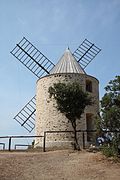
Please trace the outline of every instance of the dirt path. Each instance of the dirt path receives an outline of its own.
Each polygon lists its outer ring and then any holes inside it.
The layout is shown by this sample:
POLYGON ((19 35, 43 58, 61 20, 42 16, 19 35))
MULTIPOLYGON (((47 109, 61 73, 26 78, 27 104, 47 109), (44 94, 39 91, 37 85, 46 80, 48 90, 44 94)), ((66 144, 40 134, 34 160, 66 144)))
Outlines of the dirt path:
POLYGON ((43 153, 33 152, 26 153, 24 152, 10 152, 12 153, 4 152, 6 153, 0 152, 0 180, 95 180, 119 180, 120 178, 120 164, 116 163, 112 163, 111 161, 107 161, 100 153, 78 152, 72 152, 65 150, 67 151, 55 151, 43 153))

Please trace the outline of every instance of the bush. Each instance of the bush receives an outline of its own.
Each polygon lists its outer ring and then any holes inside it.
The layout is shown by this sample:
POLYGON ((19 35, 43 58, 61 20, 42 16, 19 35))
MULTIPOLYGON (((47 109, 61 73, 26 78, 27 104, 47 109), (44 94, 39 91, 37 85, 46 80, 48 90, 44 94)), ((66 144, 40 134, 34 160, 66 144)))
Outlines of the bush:
POLYGON ((109 144, 110 143, 104 144, 100 147, 100 149, 106 157, 109 157, 114 156, 115 157, 116 155, 116 158, 119 154, 119 148, 118 143, 118 139, 113 139, 113 141, 109 144))
POLYGON ((100 148, 100 149, 105 156, 108 157, 115 156, 116 152, 115 154, 115 150, 113 146, 112 147, 107 145, 102 145, 100 148))

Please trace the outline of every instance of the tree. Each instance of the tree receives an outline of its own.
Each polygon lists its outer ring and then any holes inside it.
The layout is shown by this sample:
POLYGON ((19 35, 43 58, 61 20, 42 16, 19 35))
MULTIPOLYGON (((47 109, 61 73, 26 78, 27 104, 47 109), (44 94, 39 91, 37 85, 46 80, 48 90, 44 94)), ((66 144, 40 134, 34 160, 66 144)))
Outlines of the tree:
POLYGON ((102 115, 103 124, 104 128, 109 129, 111 131, 113 131, 120 130, 120 76, 116 76, 114 80, 111 80, 105 88, 106 92, 101 101, 102 115))
POLYGON ((83 92, 81 87, 79 83, 75 82, 71 83, 64 84, 66 83, 59 83, 61 82, 53 84, 53 87, 49 87, 49 89, 48 91, 50 95, 50 99, 52 96, 56 101, 56 106, 58 110, 59 111, 64 114, 71 123, 74 131, 74 138, 75 142, 74 144, 74 148, 78 150, 80 149, 78 142, 77 135, 77 120, 80 120, 82 113, 83 115, 84 110, 87 105, 91 105, 92 103, 92 98, 85 92, 83 92))
POLYGON ((113 137, 112 141, 110 145, 110 147, 108 147, 107 153, 110 152, 110 156, 112 151, 112 155, 118 154, 118 147, 120 144, 120 132, 118 135, 117 131, 120 131, 120 76, 116 76, 114 80, 111 80, 105 88, 106 92, 101 101, 101 127, 105 129, 113 132, 113 137))

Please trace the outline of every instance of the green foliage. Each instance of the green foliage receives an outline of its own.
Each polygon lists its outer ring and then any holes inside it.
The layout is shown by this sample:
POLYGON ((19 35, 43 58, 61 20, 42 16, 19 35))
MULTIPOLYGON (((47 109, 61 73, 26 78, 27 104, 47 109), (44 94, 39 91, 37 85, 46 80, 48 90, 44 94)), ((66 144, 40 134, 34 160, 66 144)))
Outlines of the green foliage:
POLYGON ((54 97, 53 98, 56 100, 57 104, 56 106, 58 110, 62 113, 69 119, 72 124, 73 130, 74 128, 75 142, 75 149, 77 148, 78 144, 77 140, 76 127, 76 121, 79 120, 80 120, 81 116, 84 111, 85 107, 92 104, 92 99, 85 91, 84 93, 79 83, 75 82, 71 83, 64 84, 66 83, 59 83, 61 82, 53 84, 53 87, 49 87, 49 89, 48 91, 50 95, 50 98, 54 97))
POLYGON ((57 108, 60 112, 64 113, 69 120, 74 121, 81 118, 81 114, 83 113, 85 108, 87 105, 91 105, 92 102, 91 97, 89 97, 87 93, 82 91, 81 85, 77 83, 77 82, 65 84, 66 83, 59 83, 61 82, 54 84, 52 88, 51 86, 49 89, 50 97, 52 97, 56 100, 57 104, 57 108))
POLYGON ((104 121, 104 128, 107 128, 112 131, 116 130, 120 130, 120 76, 116 76, 114 80, 111 80, 107 86, 105 88, 106 92, 101 101, 102 113, 102 118, 104 121))
POLYGON ((102 134, 102 120, 100 116, 101 115, 99 115, 95 117, 95 122, 96 132, 96 136, 100 136, 98 135, 102 134))
POLYGON ((115 131, 120 131, 120 76, 116 76, 114 80, 111 80, 107 86, 105 88, 106 92, 101 101, 101 122, 102 128, 106 129, 107 130, 114 131, 113 136, 114 137, 109 145, 109 147, 103 147, 103 151, 105 155, 110 156, 112 156, 117 155, 118 151, 118 146, 120 143, 120 139, 118 135, 115 131))
POLYGON ((104 155, 108 157, 115 156, 113 157, 117 157, 119 153, 118 152, 118 146, 120 143, 120 137, 118 136, 116 135, 118 134, 114 135, 114 137, 110 143, 107 143, 105 144, 100 148, 104 155))
POLYGON ((107 157, 115 156, 116 152, 114 146, 112 145, 113 146, 109 146, 106 144, 102 146, 100 147, 102 148, 100 148, 103 154, 107 157))

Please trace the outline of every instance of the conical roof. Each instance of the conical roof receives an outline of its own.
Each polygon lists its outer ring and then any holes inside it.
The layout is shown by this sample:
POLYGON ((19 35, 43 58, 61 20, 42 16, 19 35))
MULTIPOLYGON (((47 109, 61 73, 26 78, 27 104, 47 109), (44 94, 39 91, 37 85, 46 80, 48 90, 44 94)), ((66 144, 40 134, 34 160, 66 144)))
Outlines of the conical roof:
POLYGON ((50 74, 66 73, 76 73, 85 74, 85 72, 75 58, 72 54, 70 50, 68 49, 70 48, 67 48, 64 53, 63 55, 55 66, 50 72, 50 74))

